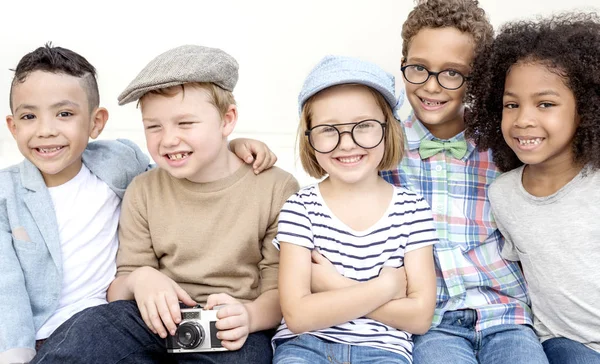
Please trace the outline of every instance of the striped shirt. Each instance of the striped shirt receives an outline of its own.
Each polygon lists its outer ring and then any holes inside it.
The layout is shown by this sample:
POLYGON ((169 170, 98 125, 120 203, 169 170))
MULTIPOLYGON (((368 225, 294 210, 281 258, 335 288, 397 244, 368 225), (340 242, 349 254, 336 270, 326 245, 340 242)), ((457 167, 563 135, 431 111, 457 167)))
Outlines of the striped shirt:
MULTIPOLYGON (((437 304, 432 326, 438 326, 445 312, 462 309, 474 309, 477 313, 476 331, 482 330, 500 324, 533 324, 525 282, 517 263, 504 260, 500 255, 503 239, 494 221, 487 193, 489 186, 500 173, 493 162, 490 151, 478 151, 472 141, 467 141, 467 153, 461 160, 457 160, 449 153, 439 153, 425 160, 421 160, 418 150, 422 140, 431 140, 435 137, 411 114, 409 118, 402 122, 406 140, 405 156, 397 169, 380 173, 389 182, 415 191, 424 197, 431 207, 440 243, 434 246, 437 281, 437 304)), ((465 140, 464 131, 448 141, 465 140)))
MULTIPOLYGON (((423 198, 403 188, 395 187, 393 197, 383 217, 370 228, 363 231, 355 231, 339 220, 329 209, 320 193, 318 183, 304 188, 287 200, 280 212, 277 237, 273 242, 279 249, 279 241, 299 245, 311 250, 316 249, 334 265, 340 274, 357 281, 367 281, 378 276, 382 267, 387 266, 395 268, 403 266, 405 253, 433 244, 437 242, 430 209, 423 198)), ((412 356, 412 335, 374 320, 362 317, 325 329, 309 332, 311 334, 324 339, 345 344, 370 346, 394 352, 404 356, 410 361, 412 356)), ((272 340, 289 338, 294 336, 283 321, 272 340)))

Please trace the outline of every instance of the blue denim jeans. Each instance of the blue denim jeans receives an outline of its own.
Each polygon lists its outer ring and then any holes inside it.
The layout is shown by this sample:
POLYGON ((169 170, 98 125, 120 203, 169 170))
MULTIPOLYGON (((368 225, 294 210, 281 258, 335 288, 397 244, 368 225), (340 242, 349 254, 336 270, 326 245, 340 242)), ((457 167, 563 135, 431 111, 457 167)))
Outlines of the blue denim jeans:
POLYGON ((278 343, 275 352, 273 360, 273 364, 317 364, 321 363, 332 364, 369 364, 373 363, 382 364, 410 364, 409 360, 399 354, 385 350, 366 346, 350 345, 331 342, 309 334, 301 334, 291 339, 278 343))
POLYGON ((271 332, 257 332, 249 335, 241 350, 207 353, 171 354, 166 352, 165 340, 151 332, 141 318, 135 301, 118 301, 90 308, 75 315, 59 327, 47 340, 30 364, 40 363, 75 364, 81 363, 92 364, 134 363, 138 364, 153 363, 251 363, 270 364, 272 359, 272 349, 270 344, 271 332))
POLYGON ((555 338, 544 341, 542 344, 550 364, 600 364, 600 353, 593 350, 578 342, 565 338, 555 338))
POLYGON ((477 318, 476 310, 459 310, 445 313, 440 325, 429 330, 425 335, 413 336, 414 345, 413 356, 415 364, 435 364, 439 363, 452 364, 515 364, 519 363, 536 364, 549 364, 538 338, 533 330, 529 326, 512 324, 497 325, 478 332, 474 329, 477 318))

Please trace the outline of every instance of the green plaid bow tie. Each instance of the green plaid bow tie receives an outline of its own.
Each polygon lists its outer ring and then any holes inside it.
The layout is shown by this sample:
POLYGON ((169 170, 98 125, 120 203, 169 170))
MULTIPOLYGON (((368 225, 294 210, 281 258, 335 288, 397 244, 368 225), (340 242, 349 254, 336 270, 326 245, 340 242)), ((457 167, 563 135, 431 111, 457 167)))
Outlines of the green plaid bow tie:
POLYGON ((467 151, 467 145, 466 141, 446 142, 430 140, 423 140, 420 145, 419 152, 421 159, 425 159, 430 157, 442 151, 446 150, 450 152, 454 158, 459 159, 463 158, 467 151))

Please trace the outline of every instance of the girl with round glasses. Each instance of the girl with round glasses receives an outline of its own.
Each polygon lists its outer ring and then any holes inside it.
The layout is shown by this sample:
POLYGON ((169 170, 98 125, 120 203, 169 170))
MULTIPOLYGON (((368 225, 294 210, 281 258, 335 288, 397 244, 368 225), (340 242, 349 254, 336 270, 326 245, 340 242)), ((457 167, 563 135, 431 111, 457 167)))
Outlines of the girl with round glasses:
POLYGON ((275 348, 274 363, 293 362, 327 363, 383 360, 390 363, 412 363, 412 333, 425 333, 431 324, 435 304, 436 286, 432 247, 437 240, 429 207, 423 198, 408 190, 390 185, 378 175, 378 171, 395 167, 402 158, 403 140, 399 122, 394 118, 392 110, 395 105, 394 78, 373 64, 346 57, 325 57, 307 77, 299 98, 301 116, 299 148, 303 168, 313 177, 322 179, 320 183, 305 187, 287 200, 279 215, 278 233, 274 242, 280 250, 279 285, 281 306, 284 319, 273 340, 275 348))

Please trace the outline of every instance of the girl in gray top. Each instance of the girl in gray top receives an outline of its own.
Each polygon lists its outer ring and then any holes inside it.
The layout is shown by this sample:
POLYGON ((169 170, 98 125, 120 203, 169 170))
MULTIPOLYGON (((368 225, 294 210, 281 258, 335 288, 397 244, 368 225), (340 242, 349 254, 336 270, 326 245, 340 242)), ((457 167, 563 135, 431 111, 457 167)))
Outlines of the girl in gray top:
POLYGON ((480 148, 492 148, 494 161, 501 170, 508 171, 491 185, 489 196, 498 226, 507 240, 501 253, 507 259, 520 261, 528 284, 534 316, 534 327, 542 342, 550 363, 600 363, 600 274, 596 264, 600 259, 600 226, 595 218, 600 215, 600 59, 600 20, 597 14, 562 14, 537 22, 515 22, 504 26, 491 47, 475 61, 469 95, 473 108, 473 118, 467 121, 467 132, 480 148))

